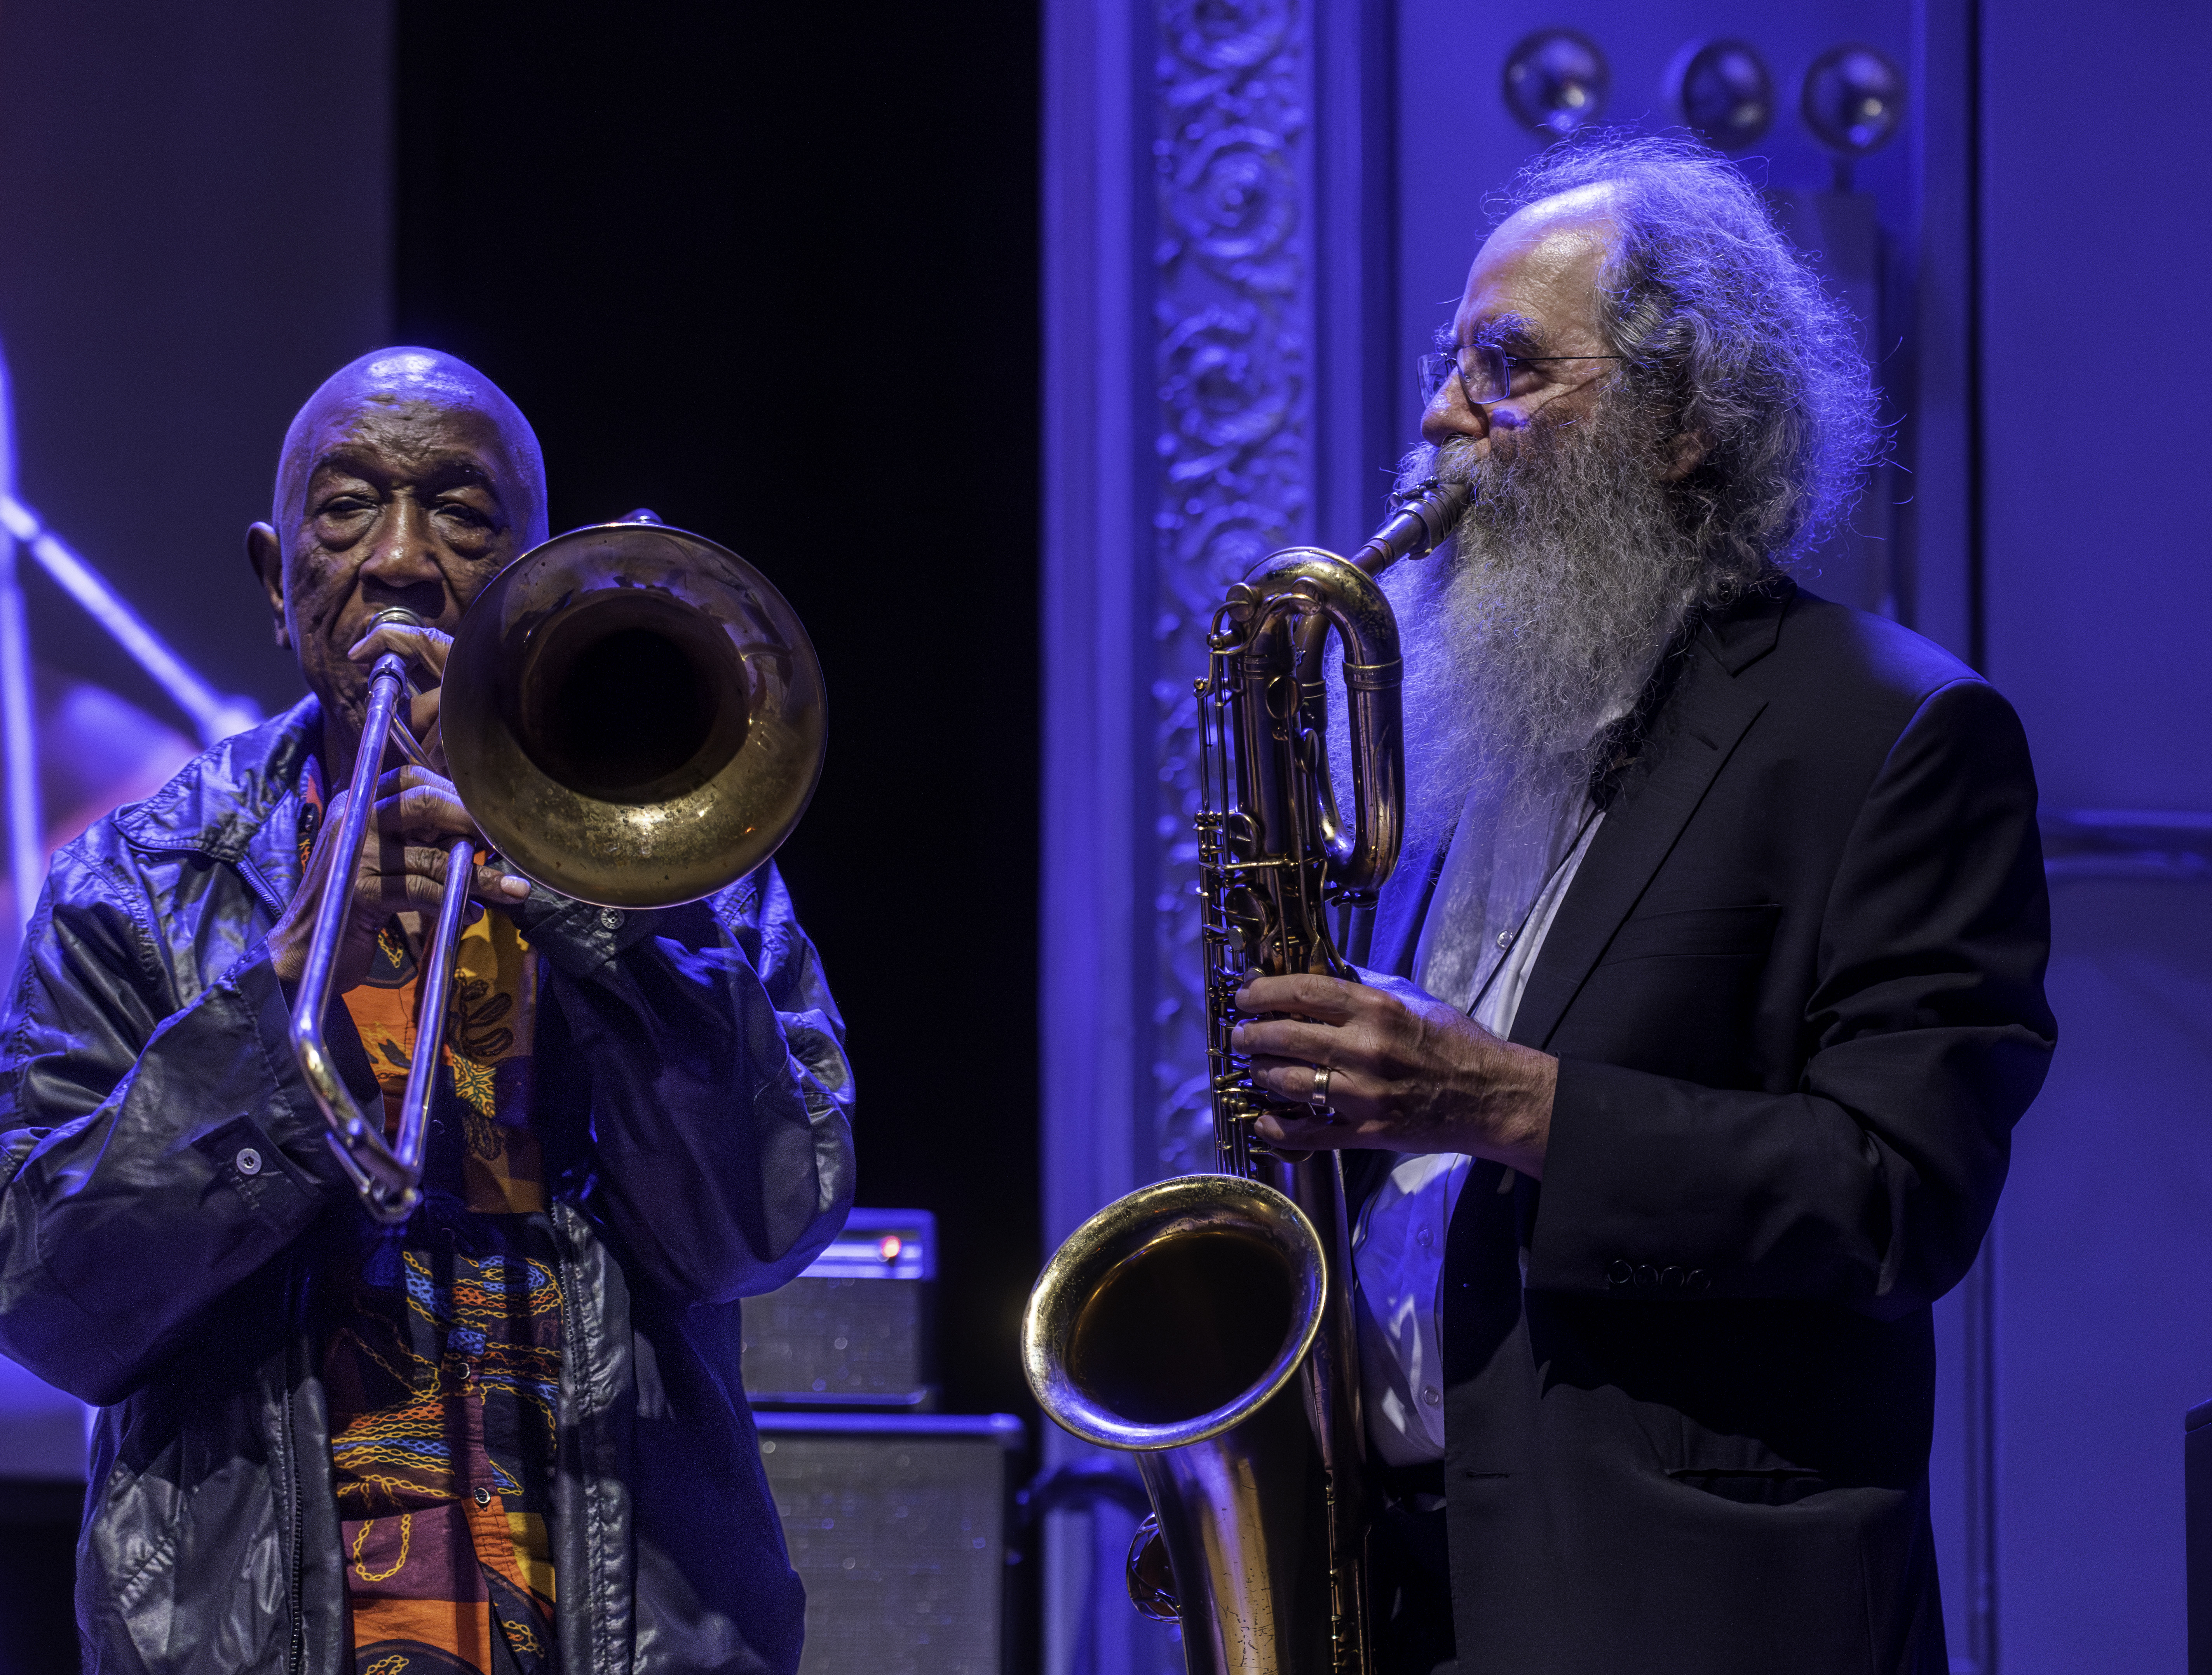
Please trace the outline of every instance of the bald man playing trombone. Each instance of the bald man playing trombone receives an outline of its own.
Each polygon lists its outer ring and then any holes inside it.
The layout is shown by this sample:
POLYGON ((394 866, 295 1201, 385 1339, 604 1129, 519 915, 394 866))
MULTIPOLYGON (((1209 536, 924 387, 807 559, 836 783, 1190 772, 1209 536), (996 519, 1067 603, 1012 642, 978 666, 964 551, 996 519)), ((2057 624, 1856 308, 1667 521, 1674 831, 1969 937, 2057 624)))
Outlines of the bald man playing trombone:
POLYGON ((803 1604, 765 1489, 737 1368, 738 1300, 794 1277, 832 1237, 851 1201, 850 1080, 837 1009, 772 864, 686 907, 623 913, 559 897, 478 851, 471 877, 447 877, 447 847, 476 831, 441 767, 435 684, 460 615, 495 573, 546 535, 545 478, 536 437, 510 400, 472 367, 431 351, 398 348, 349 364, 313 394, 285 437, 270 520, 248 532, 252 568, 311 695, 283 716, 204 753, 152 799, 119 810, 58 854, 9 995, 0 1080, 0 1350, 97 1407, 76 1606, 89 1666, 156 1675, 465 1672, 796 1670, 803 1604), (428 766, 386 756, 341 944, 325 1033, 357 1104, 393 1116, 417 1053, 438 1054, 419 1209, 394 1230, 364 1212, 293 1055, 287 1029, 337 845, 318 841, 342 812, 361 735, 368 666, 386 650, 410 658, 424 692, 404 716, 428 766), (448 995, 421 996, 424 927, 453 886, 472 898, 448 995), (422 627, 370 626, 396 606, 422 627))

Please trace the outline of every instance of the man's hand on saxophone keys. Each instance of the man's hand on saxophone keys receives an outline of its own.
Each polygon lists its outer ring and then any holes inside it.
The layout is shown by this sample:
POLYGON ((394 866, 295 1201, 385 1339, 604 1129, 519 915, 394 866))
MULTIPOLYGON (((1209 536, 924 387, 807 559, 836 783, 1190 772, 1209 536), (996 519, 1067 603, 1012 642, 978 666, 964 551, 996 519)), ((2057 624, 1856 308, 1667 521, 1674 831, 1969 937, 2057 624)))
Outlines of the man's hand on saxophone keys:
POLYGON ((1295 1108, 1270 1109, 1257 1119, 1256 1132, 1269 1144, 1299 1150, 1370 1148, 1411 1153, 1460 1152, 1505 1163, 1536 1179, 1542 1175, 1557 1072, 1554 1057, 1498 1038, 1464 1014, 1398 979, 1359 985, 1320 975, 1252 978, 1235 998, 1243 1018, 1231 1035, 1232 1049, 1249 1056, 1253 1085, 1295 1108))

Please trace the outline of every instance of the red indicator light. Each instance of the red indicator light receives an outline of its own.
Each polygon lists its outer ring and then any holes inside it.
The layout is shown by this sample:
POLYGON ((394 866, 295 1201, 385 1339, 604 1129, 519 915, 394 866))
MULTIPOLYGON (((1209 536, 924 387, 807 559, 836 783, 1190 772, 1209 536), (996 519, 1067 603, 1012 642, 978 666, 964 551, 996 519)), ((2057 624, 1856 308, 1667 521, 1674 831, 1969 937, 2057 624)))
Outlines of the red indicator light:
POLYGON ((878 1247, 881 1259, 887 1263, 895 1260, 903 1248, 902 1241, 896 1235, 886 1235, 879 1241, 878 1247))

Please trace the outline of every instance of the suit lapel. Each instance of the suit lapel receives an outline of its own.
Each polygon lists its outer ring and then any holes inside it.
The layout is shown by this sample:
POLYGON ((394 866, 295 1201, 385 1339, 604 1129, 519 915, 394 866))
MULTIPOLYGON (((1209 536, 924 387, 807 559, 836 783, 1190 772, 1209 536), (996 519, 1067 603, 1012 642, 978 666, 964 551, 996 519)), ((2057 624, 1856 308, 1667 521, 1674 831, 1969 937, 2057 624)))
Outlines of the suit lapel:
POLYGON ((1405 858, 1382 888, 1376 906, 1370 916, 1366 942, 1353 956, 1355 963, 1394 975, 1410 976, 1423 925, 1431 903, 1455 829, 1449 832, 1424 856, 1405 858))
POLYGON ((1597 832, 1549 929, 1516 1017, 1510 1039, 1517 1043, 1543 1047, 1619 926, 1638 900, 1735 748, 1765 703, 1741 689, 1711 645, 1700 640, 1674 695, 1661 710, 1656 759, 1646 774, 1632 776, 1597 832))

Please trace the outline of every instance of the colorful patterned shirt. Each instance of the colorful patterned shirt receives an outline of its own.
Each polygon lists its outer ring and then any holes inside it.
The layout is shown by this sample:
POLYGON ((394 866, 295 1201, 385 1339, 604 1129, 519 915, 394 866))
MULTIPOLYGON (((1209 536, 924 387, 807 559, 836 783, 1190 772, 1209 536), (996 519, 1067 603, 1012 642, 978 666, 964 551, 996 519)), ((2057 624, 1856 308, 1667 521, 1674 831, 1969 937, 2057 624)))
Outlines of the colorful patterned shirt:
MULTIPOLYGON (((554 1575, 549 1526, 562 1341, 562 1302, 538 1139, 527 1126, 538 962, 505 914, 485 913, 462 936, 425 1154, 425 1205, 400 1230, 368 1235, 331 1305, 323 1354, 356 1675, 544 1675, 553 1667, 554 1575)), ((388 1134, 393 1135, 416 1039, 418 928, 398 915, 381 932, 368 980, 343 997, 383 1090, 388 1134)), ((302 776, 302 866, 319 827, 323 798, 317 762, 302 776)))

